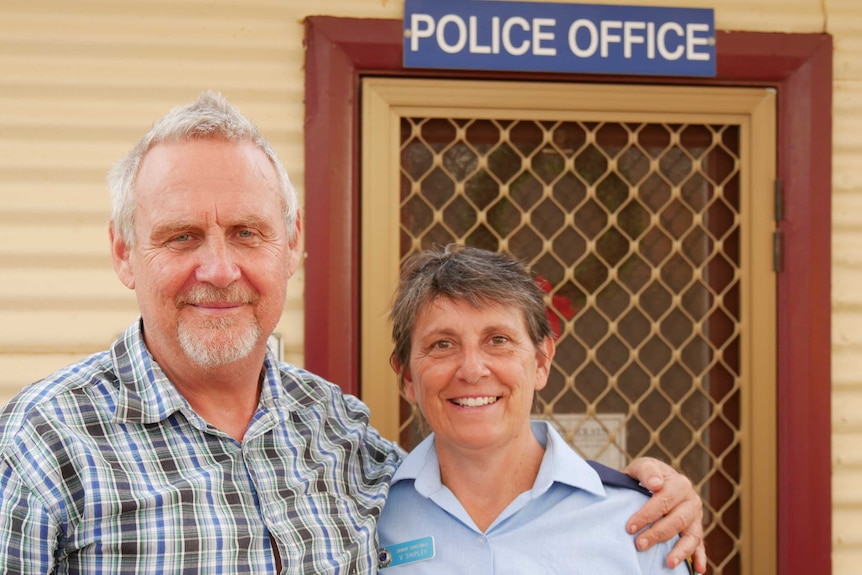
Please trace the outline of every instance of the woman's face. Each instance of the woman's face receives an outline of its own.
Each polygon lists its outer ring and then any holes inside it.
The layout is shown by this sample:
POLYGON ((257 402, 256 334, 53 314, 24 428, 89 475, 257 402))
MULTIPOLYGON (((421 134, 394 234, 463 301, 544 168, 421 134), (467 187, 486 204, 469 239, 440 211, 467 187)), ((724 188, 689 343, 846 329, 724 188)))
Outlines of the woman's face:
POLYGON ((534 392, 546 385, 554 349, 553 341, 547 337, 538 347, 530 340, 523 311, 516 308, 490 304, 477 308, 466 302, 439 298, 424 307, 417 317, 413 332, 409 364, 404 371, 404 393, 410 402, 417 403, 435 434, 438 447, 457 449, 498 448, 532 437, 530 429, 530 416, 534 392))

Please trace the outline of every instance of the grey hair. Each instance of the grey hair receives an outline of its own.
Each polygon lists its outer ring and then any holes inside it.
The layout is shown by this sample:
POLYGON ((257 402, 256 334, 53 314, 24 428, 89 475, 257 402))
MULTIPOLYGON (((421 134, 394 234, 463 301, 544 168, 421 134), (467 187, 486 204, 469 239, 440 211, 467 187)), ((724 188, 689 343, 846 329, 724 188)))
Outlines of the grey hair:
POLYGON ((145 155, 155 146, 164 142, 213 139, 221 139, 238 143, 252 143, 264 153, 275 169, 283 202, 283 210, 290 242, 295 240, 298 203, 295 190, 283 165, 269 142, 265 139, 256 126, 222 95, 212 91, 205 91, 192 103, 174 108, 156 122, 150 130, 127 155, 116 162, 109 171, 107 179, 112 203, 111 221, 117 234, 128 245, 135 245, 134 229, 135 185, 139 169, 145 155))
POLYGON ((442 249, 423 251, 413 255, 403 265, 399 284, 389 316, 392 326, 393 351, 391 362, 399 364, 401 373, 409 364, 413 331, 417 317, 424 308, 438 298, 467 302, 476 307, 489 304, 515 307, 523 312, 530 340, 537 346, 546 338, 552 337, 552 331, 546 312, 544 292, 532 276, 527 265, 505 254, 476 248, 451 244, 442 249))

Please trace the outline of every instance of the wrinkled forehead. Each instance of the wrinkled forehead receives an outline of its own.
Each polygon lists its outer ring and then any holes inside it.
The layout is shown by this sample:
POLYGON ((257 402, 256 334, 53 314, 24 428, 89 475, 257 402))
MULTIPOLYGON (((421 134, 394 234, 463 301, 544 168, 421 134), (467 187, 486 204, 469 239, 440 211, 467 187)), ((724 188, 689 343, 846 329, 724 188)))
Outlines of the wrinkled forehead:
POLYGON ((454 312, 453 308, 466 307, 479 312, 486 312, 496 314, 516 314, 521 318, 526 328, 526 313, 514 303, 509 301, 502 301, 492 298, 478 298, 450 296, 437 294, 438 295, 429 296, 421 303, 417 307, 416 313, 412 320, 414 332, 418 321, 428 322, 445 314, 449 314, 454 312))
POLYGON ((284 201, 276 172, 266 155, 251 143, 241 144, 223 141, 189 141, 157 144, 144 157, 135 186, 135 222, 146 226, 156 220, 231 220, 229 224, 239 224, 245 221, 252 222, 271 221, 273 225, 283 221, 284 201))

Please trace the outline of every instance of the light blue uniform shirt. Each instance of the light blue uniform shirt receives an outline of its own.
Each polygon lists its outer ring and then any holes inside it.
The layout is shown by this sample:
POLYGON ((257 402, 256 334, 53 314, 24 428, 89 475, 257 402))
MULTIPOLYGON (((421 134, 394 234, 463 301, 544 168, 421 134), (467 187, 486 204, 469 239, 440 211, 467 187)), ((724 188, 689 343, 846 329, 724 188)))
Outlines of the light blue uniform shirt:
POLYGON ((433 433, 412 451, 397 470, 378 527, 380 546, 390 550, 408 550, 381 571, 381 575, 465 574, 474 575, 523 575, 528 573, 586 575, 689 573, 684 563, 673 570, 666 566, 665 559, 672 543, 658 545, 645 552, 636 551, 633 536, 625 531, 626 521, 646 502, 647 496, 634 490, 604 486, 595 471, 577 454, 547 422, 533 422, 534 434, 546 450, 533 488, 517 497, 484 532, 480 531, 452 492, 441 483, 433 433), (432 554, 430 545, 399 545, 433 536, 433 558, 394 565, 405 557, 424 557, 432 554))

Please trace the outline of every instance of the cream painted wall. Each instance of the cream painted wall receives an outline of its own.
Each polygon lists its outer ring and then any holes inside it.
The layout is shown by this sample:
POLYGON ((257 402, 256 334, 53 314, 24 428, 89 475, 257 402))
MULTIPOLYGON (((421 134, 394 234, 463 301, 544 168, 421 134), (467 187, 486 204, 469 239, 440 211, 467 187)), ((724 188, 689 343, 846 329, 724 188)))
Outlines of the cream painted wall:
MULTIPOLYGON (((108 167, 170 107, 191 100, 203 89, 220 89, 263 129, 273 142, 303 198, 303 17, 322 14, 349 17, 401 18, 403 0, 169 0, 138 2, 102 0, 1 0, 0 5, 0 375, 0 401, 7 399, 16 389, 87 353, 102 349, 137 315, 133 295, 114 278, 109 259, 106 228, 109 206, 104 179, 108 167)), ((718 29, 807 33, 828 32, 834 36, 833 283, 833 382, 833 408, 834 574, 854 575, 862 563, 862 288, 862 119, 862 3, 857 0, 627 0, 604 3, 704 7, 714 7, 718 29)), ((292 279, 286 310, 278 329, 284 336, 287 360, 303 364, 303 273, 292 279)))

